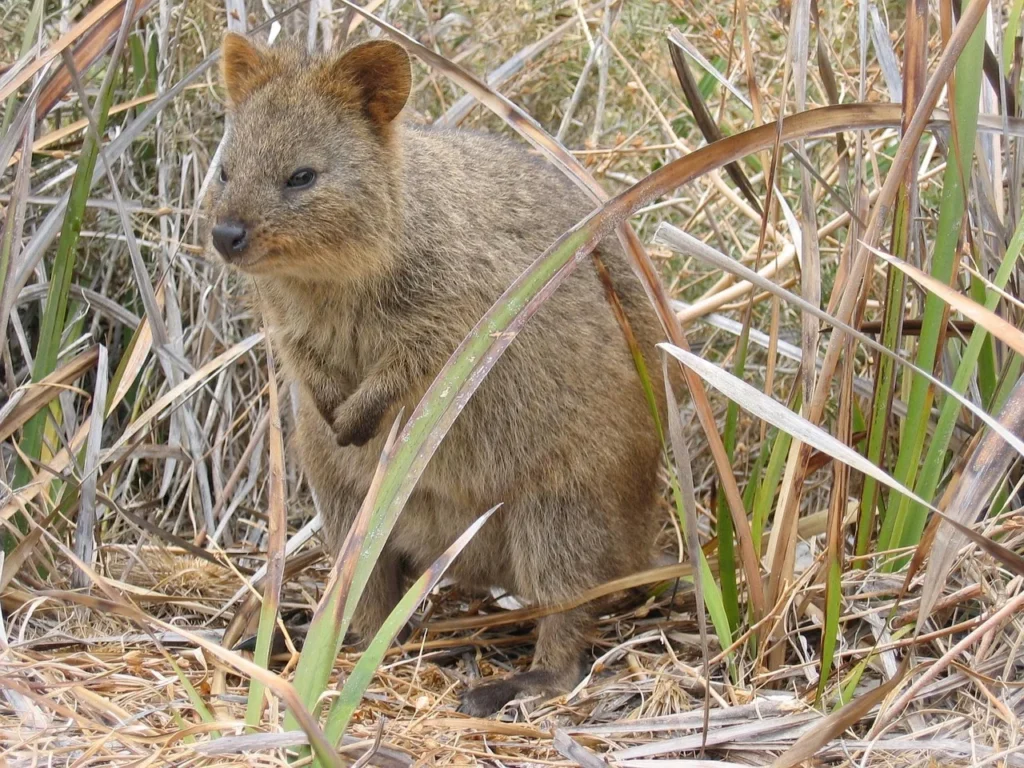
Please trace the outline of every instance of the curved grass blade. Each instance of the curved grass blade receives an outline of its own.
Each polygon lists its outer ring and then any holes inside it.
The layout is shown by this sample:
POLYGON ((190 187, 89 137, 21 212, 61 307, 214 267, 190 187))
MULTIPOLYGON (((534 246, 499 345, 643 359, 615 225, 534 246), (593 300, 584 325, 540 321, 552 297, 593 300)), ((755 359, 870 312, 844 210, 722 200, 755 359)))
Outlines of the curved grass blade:
MULTIPOLYGON (((752 412, 805 443, 926 506, 959 531, 964 528, 956 519, 975 515, 999 483, 1005 481, 1010 464, 1016 457, 1000 441, 999 437, 990 433, 980 442, 965 470, 961 480, 945 514, 926 502, 844 443, 763 393, 715 365, 664 342, 660 347, 694 370, 711 385, 752 412)), ((922 626, 945 584, 946 573, 961 543, 956 536, 937 539, 922 593, 918 625, 922 626)), ((1020 380, 1000 418, 1004 428, 1017 434, 1024 435, 1024 380, 1020 380)), ((980 546, 1017 573, 1024 567, 1024 559, 1004 547, 987 540, 980 546)), ((977 542, 981 537, 973 532, 965 535, 977 542)))
MULTIPOLYGON (((305 706, 310 709, 325 687, 334 658, 343 638, 342 630, 364 590, 371 568, 356 568, 357 552, 365 565, 376 561, 408 498, 438 446, 483 379, 539 307, 604 237, 636 210, 656 198, 712 169, 769 146, 775 140, 775 124, 731 136, 674 161, 609 201, 562 236, 511 285, 480 320, 448 360, 422 398, 386 459, 386 468, 379 470, 379 490, 371 490, 344 547, 352 553, 341 557, 332 576, 332 587, 319 606, 315 617, 318 652, 302 654, 296 672, 296 684, 305 706), (357 546, 354 534, 365 516, 365 528, 358 537, 367 541, 367 547, 357 546), (339 588, 350 577, 343 599, 339 588)), ((869 105, 854 107, 832 107, 800 114, 783 120, 784 138, 834 133, 841 126, 857 123, 867 128, 890 123, 899 112, 869 105)), ((286 730, 294 723, 286 716, 286 730)))
MULTIPOLYGON (((468 629, 480 629, 526 623, 553 614, 566 611, 613 594, 638 587, 669 582, 679 579, 692 579, 694 569, 689 561, 650 569, 616 579, 594 587, 564 603, 536 606, 490 614, 486 616, 466 616, 430 622, 426 627, 432 631, 441 632, 458 631, 468 629)), ((709 567, 714 564, 713 558, 709 563, 709 567)))
MULTIPOLYGON (((488 74, 486 80, 488 87, 492 89, 498 87, 522 70, 526 64, 564 36, 573 27, 580 23, 580 19, 571 15, 567 20, 543 37, 524 47, 513 56, 488 74)), ((466 94, 455 102, 434 122, 435 125, 449 127, 459 125, 470 112, 477 100, 473 94, 466 94)), ((596 3, 594 7, 583 12, 584 19, 596 7, 596 3)))

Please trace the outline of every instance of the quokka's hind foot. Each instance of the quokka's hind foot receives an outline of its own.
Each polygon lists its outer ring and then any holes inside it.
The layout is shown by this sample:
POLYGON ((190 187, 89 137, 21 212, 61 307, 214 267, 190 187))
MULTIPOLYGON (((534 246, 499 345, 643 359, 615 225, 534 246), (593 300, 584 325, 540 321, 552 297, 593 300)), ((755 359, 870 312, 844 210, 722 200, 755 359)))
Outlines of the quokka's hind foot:
POLYGON ((525 672, 518 673, 506 679, 478 684, 463 694, 458 711, 476 717, 486 717, 501 711, 510 701, 536 695, 550 697, 567 692, 571 687, 571 683, 567 684, 549 670, 539 669, 532 669, 525 672))
POLYGON ((535 656, 531 669, 501 680, 484 682, 472 687, 463 694, 458 711, 475 717, 486 717, 501 711, 510 701, 531 696, 552 697, 569 692, 582 678, 584 670, 581 662, 585 643, 585 631, 592 621, 586 608, 578 608, 564 613, 541 618, 535 656))

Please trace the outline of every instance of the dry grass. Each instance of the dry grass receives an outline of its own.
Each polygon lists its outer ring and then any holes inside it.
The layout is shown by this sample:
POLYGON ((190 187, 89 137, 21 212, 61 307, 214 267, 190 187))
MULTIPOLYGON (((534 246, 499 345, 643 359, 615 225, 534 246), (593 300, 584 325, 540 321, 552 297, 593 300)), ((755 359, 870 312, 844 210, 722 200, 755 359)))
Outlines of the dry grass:
MULTIPOLYGON (((147 310, 147 290, 162 304, 161 322, 144 326, 156 343, 128 375, 97 439, 105 452, 92 501, 88 489, 98 450, 84 450, 98 377, 92 370, 64 378, 33 483, 16 480, 22 421, 1 444, 3 524, 22 543, 8 553, 0 578, 0 763, 11 765, 284 765, 280 701, 272 695, 258 735, 241 728, 249 682, 167 628, 132 621, 98 588, 74 590, 70 547, 83 506, 96 509, 94 566, 112 589, 153 617, 219 642, 237 605, 229 602, 265 558, 269 506, 267 361, 243 284, 201 259, 198 198, 222 132, 222 111, 211 67, 170 100, 111 165, 134 235, 127 239, 108 178, 93 185, 82 231, 58 369, 98 342, 107 348, 112 376, 147 310), (147 415, 161 395, 201 375, 202 386, 147 415), (206 723, 177 671, 181 672, 211 711, 206 723), (133 238, 147 274, 132 273, 133 238)), ((476 720, 454 713, 465 682, 529 664, 530 621, 490 627, 499 609, 444 588, 430 597, 413 640, 390 650, 349 730, 343 755, 382 765, 764 765, 823 723, 815 704, 825 612, 829 508, 836 503, 831 460, 812 456, 802 495, 793 576, 778 593, 758 649, 737 647, 730 664, 712 640, 711 680, 705 679, 691 586, 667 587, 643 602, 610 597, 595 638, 593 671, 568 698, 526 704, 498 719, 476 720), (706 753, 701 753, 704 700, 711 703, 706 753), (474 627, 443 630, 442 622, 467 615, 474 627)), ((791 24, 775 4, 746 2, 755 71, 745 70, 743 33, 732 2, 626 2, 609 24, 611 46, 593 55, 608 3, 385 0, 370 6, 408 34, 476 73, 491 73, 540 39, 549 41, 494 87, 540 121, 613 194, 705 143, 682 96, 667 48, 666 28, 674 25, 748 97, 748 74, 758 86, 756 105, 767 122, 779 113, 791 24)), ((977 549, 965 548, 957 557, 925 626, 913 633, 925 572, 909 582, 884 568, 888 553, 874 553, 842 571, 838 643, 825 705, 832 711, 841 686, 858 695, 896 676, 901 658, 912 657, 914 672, 882 705, 894 719, 876 734, 877 706, 827 742, 815 765, 1022 765, 1024 630, 1022 577, 977 549)), ((5 396, 0 425, 11 424, 37 389, 29 388, 54 248, 27 268, 46 218, 67 188, 84 144, 83 112, 73 86, 34 128, 35 150, 19 175, 17 153, 0 181, 0 220, 19 233, 1 303, 12 307, 2 354, 5 396), (10 288, 22 268, 27 287, 10 288)), ((631 221, 646 244, 660 222, 671 222, 751 267, 793 257, 794 228, 776 208, 760 251, 760 216, 717 170, 642 209, 631 221)), ((226 21, 223 5, 165 2, 148 5, 133 30, 146 60, 154 47, 148 83, 127 53, 105 145, 162 92, 180 82, 216 49, 226 21)), ((811 164, 837 191, 814 187, 823 305, 829 308, 839 266, 851 257, 848 206, 879 192, 898 143, 894 130, 876 130, 864 147, 863 187, 852 186, 831 138, 806 143, 811 164)), ((729 320, 742 322, 749 295, 695 259, 650 247, 665 284, 704 355, 729 369, 737 352, 729 320)), ((767 343, 782 347, 777 363, 755 344, 742 372, 745 380, 785 403, 795 385, 802 327, 800 311, 755 294, 751 323, 767 343)), ((858 5, 831 1, 819 4, 822 30, 842 102, 856 101, 860 91, 858 5)), ((719 481, 703 434, 688 404, 684 411, 704 543, 716 553, 719 481)), ((287 621, 302 624, 320 599, 331 564, 320 558, 286 580, 280 606, 287 621)), ((441 74, 419 65, 409 120, 436 121, 464 95, 441 74)), ((935 240, 944 152, 926 139, 920 184, 922 243, 935 240)), ((732 468, 742 490, 766 444, 761 420, 741 410, 732 468)), ((722 87, 705 81, 707 107, 727 136, 756 125, 752 113, 722 87)), ((1010 482, 1001 512, 986 520, 985 534, 1019 553, 1024 537, 1019 497, 1010 482)), ((20 72, 21 33, 36 3, 16 0, 0 10, 2 60, 20 72)), ((315 511, 295 460, 286 461, 286 508, 291 536, 315 511)), ((801 165, 787 154, 775 180, 789 206, 800 215, 801 165)), ((874 369, 864 351, 848 360, 865 413, 870 405, 874 369)), ((41 51, 84 14, 50 3, 41 51)), ((463 127, 508 132, 502 120, 479 106, 460 108, 463 127)), ((856 475, 837 509, 851 541, 862 481, 856 475)), ((964 411, 952 454, 968 456, 980 423, 964 411)), ((890 101, 876 58, 868 58, 866 100, 890 101)), ((820 72, 803 72, 809 107, 829 103, 820 72)), ((865 319, 878 322, 886 279, 879 261, 865 319)), ((680 537, 671 504, 665 502, 664 548, 675 555, 680 537)), ((790 259, 771 277, 799 293, 800 275, 790 259)), ((303 9, 283 18, 283 35, 306 35, 303 9)), ((287 6, 250 2, 250 27, 287 6)), ((904 8, 891 7, 892 39, 901 52, 904 8)), ((836 386, 824 424, 841 422, 843 398, 836 386)), ((293 400, 283 389, 284 436, 293 422, 293 400)), ((91 99, 104 75, 98 66, 84 79, 91 99)), ((288 678, 296 659, 285 652, 273 668, 288 678)), ((350 18, 337 8, 329 16, 335 36, 350 18)), ((764 174, 744 167, 763 203, 764 174)), ((943 47, 936 33, 928 42, 930 66, 943 47)), ((346 676, 356 659, 343 653, 335 671, 346 676)), ((894 424, 911 392, 897 389, 894 424)), ((994 187, 972 168, 975 188, 991 193, 994 187)), ((727 400, 711 396, 721 424, 727 400)), ((999 204, 1019 216, 998 184, 999 204)), ((955 464, 943 476, 955 491, 955 464)))

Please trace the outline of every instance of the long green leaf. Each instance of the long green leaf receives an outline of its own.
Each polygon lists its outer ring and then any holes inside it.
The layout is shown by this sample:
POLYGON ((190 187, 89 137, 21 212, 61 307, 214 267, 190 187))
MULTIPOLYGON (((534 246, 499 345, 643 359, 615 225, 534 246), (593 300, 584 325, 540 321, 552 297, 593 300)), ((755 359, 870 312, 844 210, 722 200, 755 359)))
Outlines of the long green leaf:
MULTIPOLYGON (((945 458, 960 409, 958 404, 953 398, 945 398, 915 489, 918 495, 929 500, 934 498, 945 462, 945 458)), ((980 325, 976 325, 965 348, 951 387, 961 394, 965 392, 975 372, 975 365, 985 340, 990 334, 980 325)), ((1024 241, 1024 218, 1019 222, 993 282, 1000 289, 1005 286, 1018 263, 1024 241)), ((921 504, 911 504, 905 524, 905 540, 909 542, 919 541, 927 520, 927 510, 921 504)), ((984 306, 994 312, 999 302, 999 294, 989 290, 984 306)))
MULTIPOLYGON (((973 164, 984 46, 984 25, 978 24, 956 65, 954 117, 950 155, 944 174, 935 247, 931 262, 931 276, 947 285, 952 280, 956 254, 966 207, 966 188, 973 164)), ((902 485, 913 486, 919 468, 934 391, 928 381, 916 376, 912 381, 907 414, 903 427, 894 475, 902 485)), ((918 340, 916 363, 918 367, 929 372, 934 370, 944 333, 946 304, 939 296, 929 295, 925 301, 921 334, 918 340)), ((879 549, 885 550, 917 542, 908 538, 906 530, 910 499, 891 497, 878 542, 879 549)))
MULTIPOLYGON (((65 328, 69 291, 76 262, 77 246, 102 135, 113 100, 117 61, 121 52, 134 5, 133 0, 128 0, 123 22, 98 96, 95 103, 94 120, 99 135, 87 134, 74 176, 68 203, 54 261, 33 365, 32 380, 39 381, 55 369, 65 328)), ((20 447, 21 452, 31 460, 38 460, 41 456, 43 437, 48 415, 45 410, 32 418, 25 427, 20 447)), ((23 485, 32 475, 31 467, 20 462, 15 477, 15 487, 23 485)), ((5 551, 10 551, 14 544, 13 537, 7 536, 5 551)), ((19 515, 17 519, 23 532, 27 530, 25 522, 19 515)))

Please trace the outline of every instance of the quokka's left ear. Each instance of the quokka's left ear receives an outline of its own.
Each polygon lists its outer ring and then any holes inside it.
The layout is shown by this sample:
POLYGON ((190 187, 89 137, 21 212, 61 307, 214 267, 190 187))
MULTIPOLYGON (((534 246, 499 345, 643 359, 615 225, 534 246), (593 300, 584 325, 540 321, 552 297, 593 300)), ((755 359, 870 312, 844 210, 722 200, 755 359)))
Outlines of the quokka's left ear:
POLYGON ((407 102, 411 88, 411 67, 408 54, 402 46, 390 41, 377 40, 358 45, 345 51, 328 65, 326 74, 330 81, 329 88, 340 96, 344 102, 360 108, 371 122, 379 129, 388 126, 399 114, 407 102))

